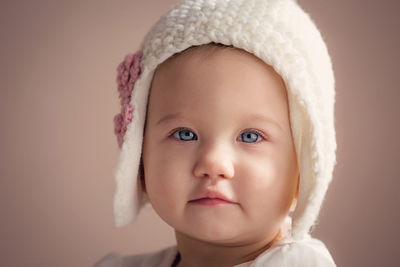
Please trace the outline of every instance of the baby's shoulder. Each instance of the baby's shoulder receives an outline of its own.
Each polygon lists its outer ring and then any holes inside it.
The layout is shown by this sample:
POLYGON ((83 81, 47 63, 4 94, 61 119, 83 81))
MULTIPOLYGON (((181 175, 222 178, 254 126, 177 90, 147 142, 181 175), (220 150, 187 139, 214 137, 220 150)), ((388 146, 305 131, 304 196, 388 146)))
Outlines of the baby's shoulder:
POLYGON ((302 240, 298 240, 286 239, 282 240, 263 253, 258 256, 255 261, 253 267, 263 266, 273 266, 310 267, 337 267, 329 251, 325 245, 321 240, 311 237, 309 237, 302 240))
POLYGON ((108 253, 94 264, 93 267, 129 267, 133 266, 137 267, 162 266, 170 266, 170 265, 175 257, 177 251, 175 246, 169 246, 171 247, 164 248, 154 252, 145 253, 133 255, 123 256, 115 252, 108 253))

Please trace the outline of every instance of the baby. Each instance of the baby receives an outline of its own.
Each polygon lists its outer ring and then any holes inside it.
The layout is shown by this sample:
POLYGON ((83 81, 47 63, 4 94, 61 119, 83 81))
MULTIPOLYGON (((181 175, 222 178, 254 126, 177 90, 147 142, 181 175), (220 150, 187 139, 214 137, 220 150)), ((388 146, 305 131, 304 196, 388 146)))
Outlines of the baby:
POLYGON ((118 80, 122 109, 115 119, 115 130, 121 150, 120 162, 116 172, 117 187, 114 202, 115 222, 118 227, 128 224, 136 217, 143 205, 149 203, 160 217, 175 230, 176 245, 151 253, 123 256, 111 252, 96 263, 95 267, 128 266, 236 266, 337 266, 323 242, 312 237, 309 232, 316 220, 332 175, 335 159, 336 143, 333 123, 334 81, 330 59, 325 44, 316 27, 294 0, 224 0, 192 1, 186 0, 175 6, 155 24, 136 53, 127 55, 118 68, 118 80))

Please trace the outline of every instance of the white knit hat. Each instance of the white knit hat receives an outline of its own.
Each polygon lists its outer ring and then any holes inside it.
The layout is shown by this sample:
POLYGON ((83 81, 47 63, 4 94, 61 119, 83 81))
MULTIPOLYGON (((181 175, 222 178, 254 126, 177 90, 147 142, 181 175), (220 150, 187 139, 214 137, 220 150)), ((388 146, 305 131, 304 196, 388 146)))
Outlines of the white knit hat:
POLYGON ((118 82, 122 108, 121 113, 114 116, 115 130, 121 150, 119 161, 115 172, 116 188, 114 199, 115 226, 120 227, 126 225, 134 220, 144 204, 148 203, 147 196, 141 191, 139 167, 141 156, 144 127, 149 89, 156 67, 171 56, 190 47, 214 42, 242 49, 253 54, 272 67, 283 78, 287 91, 291 126, 300 172, 299 194, 296 208, 292 215, 292 239, 299 239, 308 237, 312 226, 315 224, 328 187, 331 181, 336 158, 336 141, 334 123, 334 106, 335 98, 334 77, 330 57, 325 43, 315 24, 294 0, 184 0, 173 7, 156 22, 145 37, 139 50, 133 54, 128 54, 118 67, 118 82))

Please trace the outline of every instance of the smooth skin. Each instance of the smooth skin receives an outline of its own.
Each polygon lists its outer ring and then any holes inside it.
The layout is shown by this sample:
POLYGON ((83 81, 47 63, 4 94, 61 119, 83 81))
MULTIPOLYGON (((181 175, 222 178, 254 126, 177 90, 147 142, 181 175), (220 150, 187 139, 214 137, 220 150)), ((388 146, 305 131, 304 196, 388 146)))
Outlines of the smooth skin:
POLYGON ((178 266, 232 266, 252 260, 271 246, 272 242, 282 238, 280 228, 298 194, 299 170, 290 125, 286 88, 282 79, 271 67, 250 53, 236 49, 218 49, 210 54, 196 48, 184 55, 179 56, 160 65, 155 74, 150 92, 143 146, 145 189, 152 206, 158 215, 174 229, 181 260, 178 266), (206 189, 217 190, 236 203, 212 206, 200 205, 189 202, 206 189))

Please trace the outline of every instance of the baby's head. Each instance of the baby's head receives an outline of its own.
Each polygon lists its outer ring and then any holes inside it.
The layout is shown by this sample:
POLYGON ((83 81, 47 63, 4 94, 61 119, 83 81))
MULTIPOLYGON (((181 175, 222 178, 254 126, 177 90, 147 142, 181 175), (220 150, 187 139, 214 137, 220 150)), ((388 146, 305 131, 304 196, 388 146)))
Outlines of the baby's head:
POLYGON ((179 233, 208 241, 229 242, 250 242, 258 239, 273 238, 278 235, 280 228, 296 196, 299 173, 294 143, 292 139, 286 90, 283 80, 273 69, 257 57, 241 49, 211 45, 203 45, 197 47, 193 47, 159 65, 155 73, 150 91, 144 134, 142 155, 143 159, 144 179, 149 200, 159 216, 179 233), (219 196, 211 194, 221 194, 232 202, 215 203, 209 200, 219 196), (194 200, 204 198, 202 202, 194 200))
POLYGON ((258 233, 274 238, 286 217, 293 206, 291 238, 296 239, 306 238, 315 224, 328 187, 331 181, 336 158, 336 141, 334 125, 334 107, 335 95, 333 70, 325 42, 313 21, 294 0, 183 0, 157 21, 146 35, 139 50, 134 54, 128 54, 118 68, 118 79, 122 110, 115 118, 115 131, 121 151, 119 164, 116 170, 116 188, 114 200, 115 225, 120 228, 134 220, 144 204, 151 203, 162 219, 182 233, 221 242, 249 240, 258 233), (211 206, 208 200, 193 201, 205 197, 214 198, 221 194, 235 203, 211 206))

